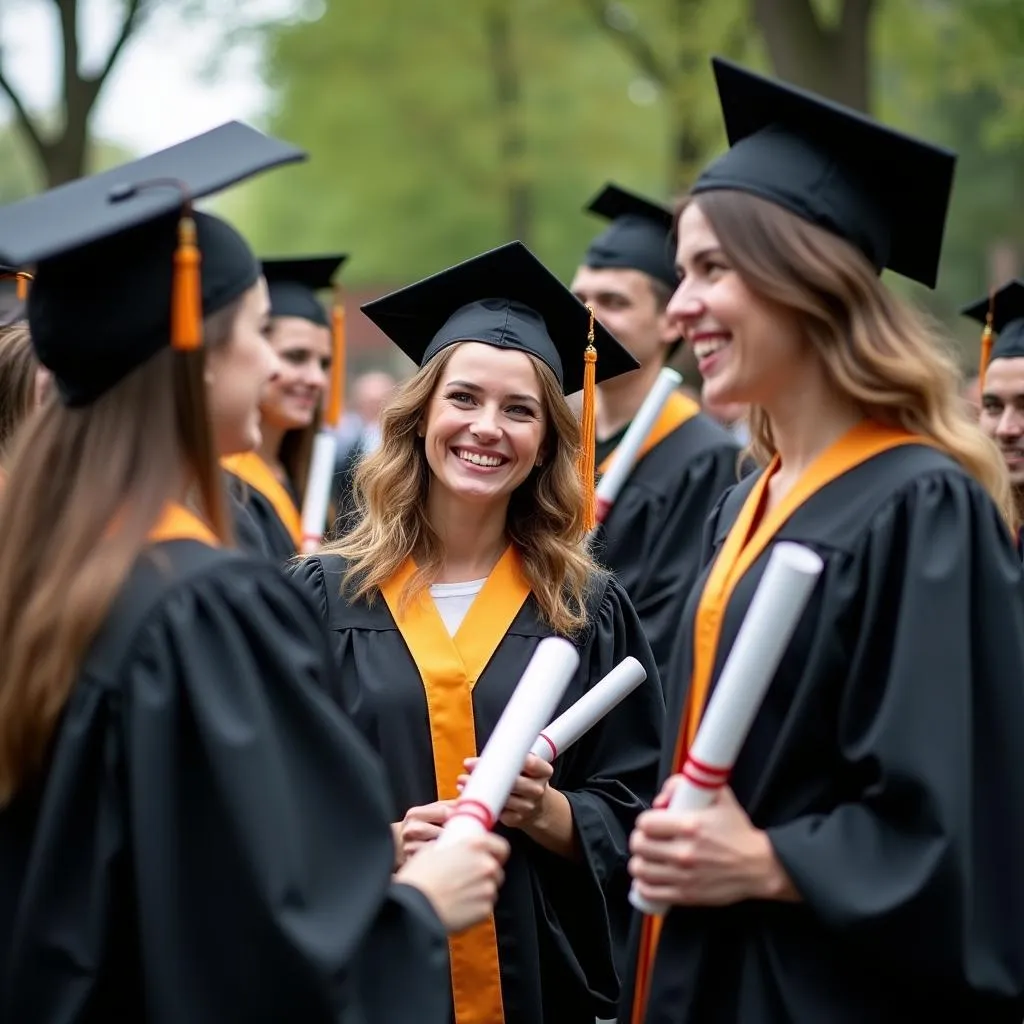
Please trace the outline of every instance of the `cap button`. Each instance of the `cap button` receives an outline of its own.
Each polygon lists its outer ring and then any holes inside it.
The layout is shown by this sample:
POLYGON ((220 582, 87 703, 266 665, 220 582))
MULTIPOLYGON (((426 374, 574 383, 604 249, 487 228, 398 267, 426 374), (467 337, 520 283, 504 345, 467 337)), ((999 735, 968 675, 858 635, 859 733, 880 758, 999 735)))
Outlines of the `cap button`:
POLYGON ((134 184, 123 182, 112 187, 108 193, 108 198, 110 202, 120 202, 132 197, 136 193, 136 188, 134 184))

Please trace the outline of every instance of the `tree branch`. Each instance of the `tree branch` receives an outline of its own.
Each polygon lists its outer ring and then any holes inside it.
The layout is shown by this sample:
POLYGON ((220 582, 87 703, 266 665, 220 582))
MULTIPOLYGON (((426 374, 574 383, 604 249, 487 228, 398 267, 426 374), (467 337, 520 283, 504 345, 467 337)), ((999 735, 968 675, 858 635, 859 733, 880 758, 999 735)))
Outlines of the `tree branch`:
POLYGON ((7 96, 13 107, 17 123, 28 137, 32 146, 42 159, 47 149, 49 143, 41 136, 20 97, 2 71, 0 69, 0 90, 7 96))
POLYGON ((137 27, 137 23, 144 0, 128 0, 126 13, 117 38, 114 43, 102 68, 92 79, 98 88, 103 84, 113 69, 125 45, 137 27))
POLYGON ((621 30, 609 24, 606 16, 607 4, 604 0, 583 0, 583 6, 592 15, 599 26, 609 33, 633 60, 644 74, 663 88, 670 88, 673 79, 670 71, 662 63, 650 42, 638 32, 621 30))

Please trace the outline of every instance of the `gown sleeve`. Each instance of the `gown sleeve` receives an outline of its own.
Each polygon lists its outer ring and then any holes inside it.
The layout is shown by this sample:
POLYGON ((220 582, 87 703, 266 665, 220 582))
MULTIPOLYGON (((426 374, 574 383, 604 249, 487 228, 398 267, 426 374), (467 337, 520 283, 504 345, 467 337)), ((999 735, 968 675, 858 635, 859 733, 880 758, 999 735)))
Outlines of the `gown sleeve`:
POLYGON ((534 852, 539 888, 537 895, 548 918, 548 935, 606 1018, 614 1016, 629 924, 628 841, 637 815, 649 806, 657 790, 659 753, 664 720, 664 702, 654 660, 637 615, 620 584, 609 578, 581 650, 581 666, 589 689, 628 655, 637 658, 647 671, 647 680, 557 760, 552 785, 564 794, 571 806, 580 860, 577 864, 537 847, 534 852))
POLYGON ((988 497, 967 477, 945 473, 916 481, 909 497, 880 514, 847 570, 856 583, 862 623, 847 652, 849 672, 838 714, 839 770, 850 780, 849 800, 823 813, 807 815, 767 831, 777 855, 804 900, 818 917, 873 961, 882 958, 932 983, 1006 1000, 1024 994, 1024 775, 1019 768, 1024 712, 1024 600, 1021 570, 1006 530, 988 497))
MULTIPOLYGON (((254 1022, 415 1020, 448 1024, 449 996, 446 935, 427 900, 418 891, 391 882, 393 851, 380 763, 324 693, 329 663, 325 638, 308 599, 273 566, 239 559, 175 586, 135 632, 115 689, 93 680, 75 693, 49 783, 26 900, 40 935, 19 937, 24 960, 13 968, 45 1003, 46 972, 72 964, 83 978, 104 964, 113 914, 99 915, 96 904, 128 906, 148 1020, 162 1024, 208 1024, 230 1020, 254 1022), (72 870, 62 847, 81 851, 72 870)), ((71 1018, 52 1005, 30 1019, 47 1024, 71 1018)))

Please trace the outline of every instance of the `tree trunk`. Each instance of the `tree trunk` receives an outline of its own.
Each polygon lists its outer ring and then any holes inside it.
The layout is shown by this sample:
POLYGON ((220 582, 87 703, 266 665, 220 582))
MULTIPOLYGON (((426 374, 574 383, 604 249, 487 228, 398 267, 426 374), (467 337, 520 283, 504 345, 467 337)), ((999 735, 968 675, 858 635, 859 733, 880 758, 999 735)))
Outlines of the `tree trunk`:
POLYGON ((499 158, 499 172, 503 183, 506 227, 509 236, 528 244, 532 230, 532 194, 526 165, 527 143, 522 121, 522 89, 520 71, 515 54, 510 12, 511 4, 506 0, 492 0, 485 15, 485 28, 493 71, 496 102, 499 158))
POLYGON ((871 76, 870 27, 876 4, 874 0, 844 0, 841 17, 836 27, 822 26, 810 0, 752 0, 754 18, 763 37, 776 73, 781 79, 816 92, 860 111, 871 112, 871 76))

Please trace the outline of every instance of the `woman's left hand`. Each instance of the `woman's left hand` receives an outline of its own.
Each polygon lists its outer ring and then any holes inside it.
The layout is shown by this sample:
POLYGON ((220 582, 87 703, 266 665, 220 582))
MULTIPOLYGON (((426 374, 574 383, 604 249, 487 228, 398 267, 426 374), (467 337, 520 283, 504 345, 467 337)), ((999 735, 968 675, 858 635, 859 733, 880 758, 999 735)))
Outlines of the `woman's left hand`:
MULTIPOLYGON (((546 809, 546 804, 549 794, 549 782, 553 773, 552 765, 531 753, 527 757, 524 767, 516 780, 507 802, 499 818, 500 822, 507 827, 523 829, 535 825, 546 809)), ((465 785, 479 758, 467 758, 464 763, 468 774, 460 776, 458 780, 460 791, 465 785)))
POLYGON ((766 833, 755 828, 729 788, 720 789, 712 806, 697 812, 680 812, 667 810, 670 797, 682 777, 669 778, 651 809, 639 816, 630 840, 631 859, 628 870, 637 882, 640 894, 649 901, 662 904, 724 906, 752 898, 780 898, 775 889, 784 877, 766 833))

